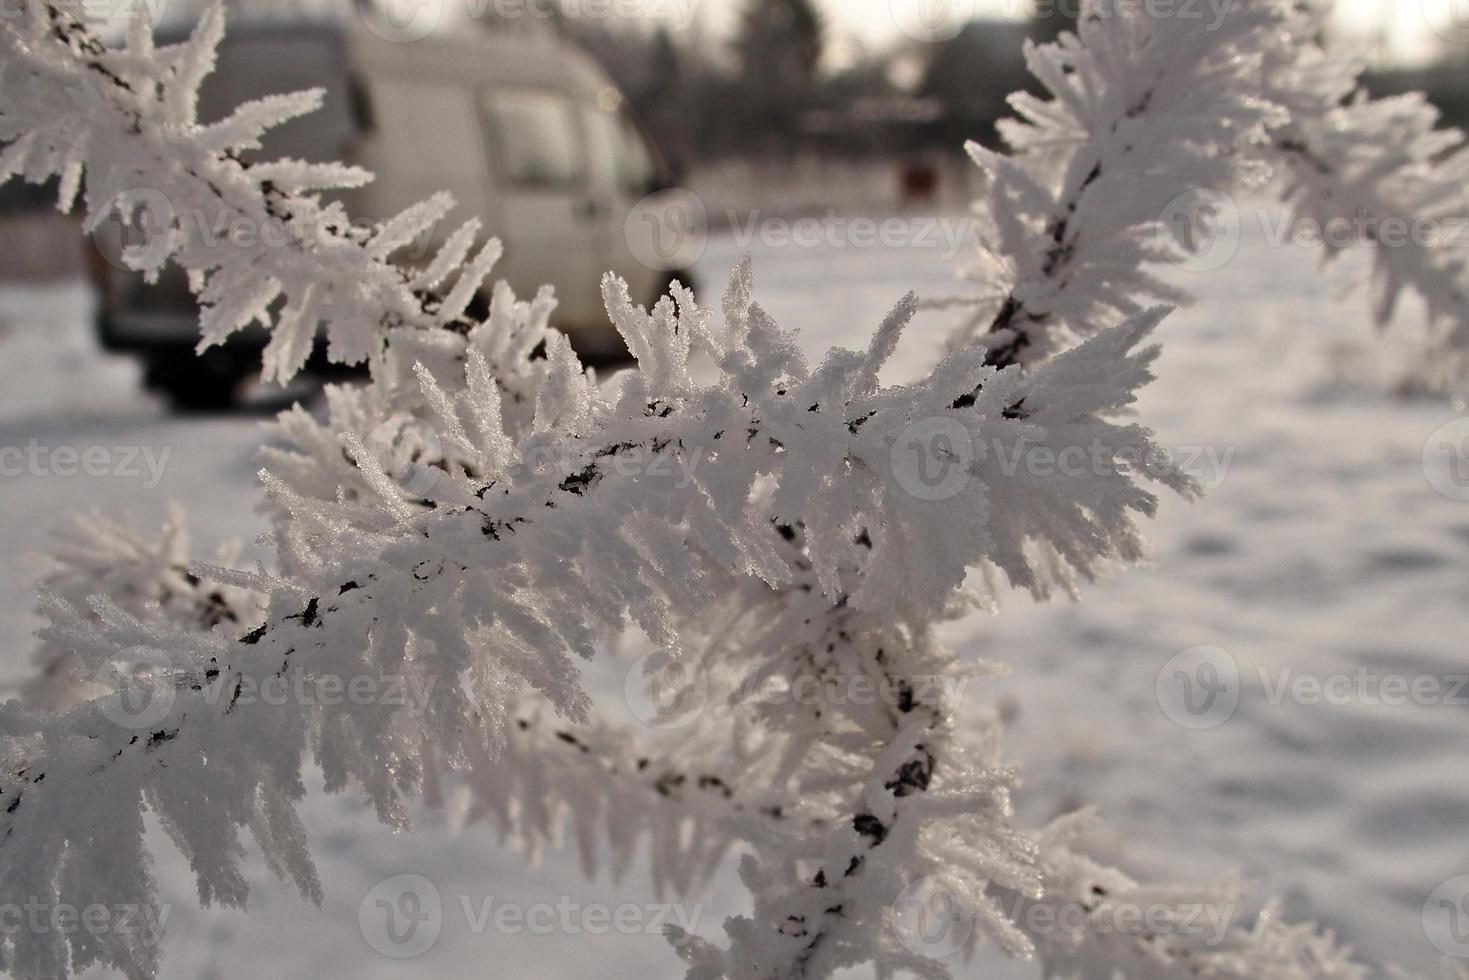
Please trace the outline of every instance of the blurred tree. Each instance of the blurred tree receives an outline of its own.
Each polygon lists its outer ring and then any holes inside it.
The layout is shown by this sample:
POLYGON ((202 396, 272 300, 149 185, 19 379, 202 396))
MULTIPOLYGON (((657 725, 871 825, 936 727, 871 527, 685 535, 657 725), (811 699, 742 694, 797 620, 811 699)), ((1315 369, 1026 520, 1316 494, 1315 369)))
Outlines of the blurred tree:
POLYGON ((735 45, 743 75, 748 79, 758 75, 775 82, 797 86, 808 86, 815 78, 823 50, 824 30, 821 16, 811 0, 752 0, 743 15, 735 45))
POLYGON ((933 142, 942 147, 959 147, 967 140, 976 140, 992 146, 996 143, 995 123, 1008 114, 1007 97, 1011 92, 1027 87, 1029 78, 1021 51, 1021 40, 1033 26, 1022 21, 977 21, 969 23, 954 39, 935 46, 921 77, 917 92, 921 97, 934 100, 941 108, 939 118, 929 127, 933 142))
POLYGON ((738 72, 738 99, 731 108, 737 109, 746 130, 747 146, 759 152, 793 152, 799 142, 803 116, 814 107, 820 92, 819 68, 824 46, 824 23, 812 0, 751 0, 743 13, 734 43, 738 72))
POLYGON ((698 109, 694 101, 693 69, 666 26, 660 26, 649 41, 648 64, 644 85, 638 90, 629 94, 633 107, 676 172, 684 168, 696 151, 698 109))

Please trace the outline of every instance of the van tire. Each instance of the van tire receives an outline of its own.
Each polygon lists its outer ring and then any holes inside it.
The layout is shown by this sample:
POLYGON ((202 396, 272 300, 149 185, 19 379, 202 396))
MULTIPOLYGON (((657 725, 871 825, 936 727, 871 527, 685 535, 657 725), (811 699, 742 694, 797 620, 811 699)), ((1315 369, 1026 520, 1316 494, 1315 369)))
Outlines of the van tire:
POLYGON ((247 360, 229 351, 214 349, 199 355, 189 348, 151 351, 144 355, 144 386, 162 394, 175 409, 186 412, 218 412, 230 410, 238 404, 241 385, 252 369, 247 360))

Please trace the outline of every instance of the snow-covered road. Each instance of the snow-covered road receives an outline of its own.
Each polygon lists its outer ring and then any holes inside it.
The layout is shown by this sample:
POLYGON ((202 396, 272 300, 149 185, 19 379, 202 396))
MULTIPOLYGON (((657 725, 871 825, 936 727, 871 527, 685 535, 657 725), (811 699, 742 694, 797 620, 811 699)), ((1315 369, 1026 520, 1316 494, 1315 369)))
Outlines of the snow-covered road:
MULTIPOLYGON (((1398 342, 1373 336, 1360 297, 1336 298, 1362 271, 1356 262, 1321 277, 1312 253, 1247 234, 1244 249, 1221 271, 1177 276, 1203 298, 1165 323, 1158 382, 1147 391, 1138 413, 1212 485, 1201 504, 1167 500, 1152 529, 1156 562, 1085 589, 1082 603, 1039 606, 1016 594, 998 616, 974 617, 949 629, 959 650, 1013 664, 1013 675, 968 689, 972 709, 999 702, 1011 718, 1006 746, 1028 774, 1019 799, 1021 821, 1033 825, 1085 803, 1101 808, 1103 853, 1149 879, 1201 880, 1236 869, 1284 899, 1289 917, 1317 919, 1338 929, 1370 959, 1428 969, 1436 954, 1423 933, 1422 904, 1439 883, 1469 870, 1469 692, 1453 680, 1468 673, 1469 502, 1434 490, 1423 470, 1424 444, 1456 413, 1445 403, 1389 395, 1398 342), (1206 730, 1179 725, 1158 700, 1159 675, 1177 653, 1202 646, 1222 649, 1240 674, 1238 706, 1206 730), (1439 695, 1395 700, 1391 679, 1437 681, 1439 695)), ((164 977, 208 977, 675 977, 678 965, 657 936, 476 929, 483 900, 645 906, 657 901, 637 870, 624 884, 584 883, 572 854, 551 854, 535 873, 478 826, 451 837, 432 813, 409 838, 391 835, 351 798, 314 796, 304 811, 329 897, 321 910, 302 902, 252 857, 250 913, 196 909, 188 870, 159 834, 164 899, 170 903, 164 977), (375 881, 404 871, 431 876, 446 901, 445 930, 432 951, 406 965, 376 954, 358 930, 358 903, 375 881)), ((188 502, 201 553, 221 538, 258 535, 253 455, 262 438, 256 419, 177 419, 138 392, 136 366, 98 353, 89 332, 85 289, 0 290, 0 447, 34 448, 21 475, 0 476, 0 537, 8 568, 0 598, 0 684, 23 677, 37 624, 31 591, 44 570, 45 530, 71 512, 94 506, 144 527, 161 521, 169 498, 188 502), (63 451, 68 446, 97 463, 90 476, 63 451)), ((934 250, 788 248, 755 250, 758 296, 780 323, 800 326, 803 346, 814 355, 832 343, 856 346, 907 288, 935 296, 954 292, 950 265, 934 250)), ((944 318, 928 316, 906 338, 889 380, 919 371, 942 348, 944 318)), ((744 899, 731 877, 698 904, 699 928, 709 936, 744 899)), ((738 253, 733 240, 715 239, 699 267, 701 289, 711 299, 738 253)), ((995 962, 982 957, 965 975, 997 976, 995 962)), ((1011 966, 1002 975, 1033 976, 1033 967, 1011 966)))

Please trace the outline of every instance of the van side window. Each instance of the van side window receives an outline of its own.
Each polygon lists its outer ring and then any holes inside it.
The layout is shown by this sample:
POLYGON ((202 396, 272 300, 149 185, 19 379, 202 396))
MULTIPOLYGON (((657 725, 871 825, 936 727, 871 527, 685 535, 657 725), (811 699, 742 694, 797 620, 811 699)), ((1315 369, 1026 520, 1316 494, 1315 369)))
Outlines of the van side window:
POLYGON ((599 182, 612 184, 629 196, 640 197, 652 191, 657 171, 653 156, 636 124, 627 115, 597 107, 589 107, 584 110, 590 147, 591 162, 596 169, 599 182))
POLYGON ((642 131, 627 114, 619 114, 617 118, 621 150, 619 155, 620 167, 626 185, 630 190, 641 194, 650 192, 659 175, 659 167, 642 131))
POLYGON ((584 175, 581 146, 572 105, 568 99, 548 90, 485 90, 483 100, 490 122, 490 136, 503 179, 514 184, 557 187, 580 182, 584 175))

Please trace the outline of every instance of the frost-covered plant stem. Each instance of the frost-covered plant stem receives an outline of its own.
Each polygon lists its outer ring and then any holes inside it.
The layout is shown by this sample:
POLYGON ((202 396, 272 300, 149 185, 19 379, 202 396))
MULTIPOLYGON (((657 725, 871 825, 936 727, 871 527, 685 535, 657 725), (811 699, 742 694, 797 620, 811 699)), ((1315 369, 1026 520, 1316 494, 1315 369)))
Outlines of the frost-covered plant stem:
POLYGON ((1248 148, 1267 141, 1267 126, 1284 118, 1277 107, 1257 96, 1257 79, 1286 14, 1286 4, 1256 0, 1232 4, 1217 27, 1193 18, 1155 18, 1134 7, 1081 16, 1080 37, 1065 33, 1055 44, 1026 46, 1027 64, 1052 98, 1044 101, 1025 92, 1011 97, 1020 118, 1001 125, 1014 152, 1007 156, 970 143, 968 151, 990 180, 984 211, 992 222, 977 265, 968 275, 989 293, 939 304, 973 307, 954 339, 956 344, 981 343, 989 349, 989 362, 1000 366, 1037 362, 1120 315, 1134 312, 1149 299, 1177 302, 1185 295, 1152 275, 1146 267, 1177 255, 1173 229, 1161 225, 1168 202, 1193 189, 1234 186, 1247 172, 1248 148))
MULTIPOLYGON (((690 964, 690 979, 724 977, 767 980, 827 976, 844 967, 871 962, 881 973, 899 969, 937 976, 920 951, 909 948, 892 919, 902 889, 931 875, 943 874, 973 906, 983 930, 1013 952, 1029 951, 1028 943, 983 893, 988 882, 1039 895, 1029 843, 1007 828, 1011 771, 994 767, 966 770, 952 738, 949 704, 940 699, 901 700, 890 707, 886 731, 872 732, 833 760, 830 747, 852 739, 834 731, 824 753, 806 763, 814 768, 826 764, 844 788, 834 796, 820 835, 781 834, 773 827, 743 861, 740 875, 755 896, 754 917, 728 920, 729 948, 720 950, 697 938, 674 933, 675 946, 690 964), (920 844, 924 834, 950 834, 967 842, 968 850, 946 863, 920 844)), ((887 671, 885 640, 869 635, 856 645, 879 657, 876 668, 887 671)), ((899 688, 918 690, 919 679, 898 678, 899 688)), ((901 637, 892 634, 894 660, 901 660, 901 637)))
POLYGON ((1247 0, 1229 4, 1217 25, 1195 18, 1153 17, 1141 8, 1083 12, 1078 35, 1026 50, 1028 62, 1050 98, 1019 94, 1011 99, 1021 118, 1001 126, 1013 153, 1007 156, 972 144, 969 151, 992 182, 983 209, 993 223, 972 276, 985 292, 932 305, 969 307, 954 342, 985 344, 995 365, 1033 363, 1149 298, 1180 302, 1187 296, 1149 271, 1209 245, 1216 225, 1231 219, 1214 209, 1239 206, 1226 195, 1275 184, 1296 221, 1309 222, 1324 239, 1328 258, 1355 242, 1374 249, 1374 314, 1381 325, 1389 324, 1402 291, 1414 292, 1426 303, 1422 380, 1439 389, 1460 390, 1469 376, 1469 267, 1448 243, 1469 212, 1469 148, 1457 130, 1436 129, 1438 113, 1419 95, 1373 101, 1361 88, 1359 68, 1320 49, 1322 13, 1312 5, 1288 0, 1247 0))
POLYGON ((1469 144, 1458 129, 1439 128, 1439 113, 1419 92, 1380 100, 1371 98, 1362 84, 1360 66, 1330 57, 1320 46, 1324 14, 1305 7, 1291 20, 1265 74, 1267 97, 1289 111, 1289 122, 1275 129, 1263 153, 1294 216, 1330 233, 1321 236, 1328 259, 1346 250, 1341 241, 1373 247, 1373 314, 1380 327, 1391 323, 1404 291, 1422 300, 1427 324, 1418 381, 1437 389, 1463 394, 1469 372, 1469 269, 1455 240, 1469 214, 1469 144))

